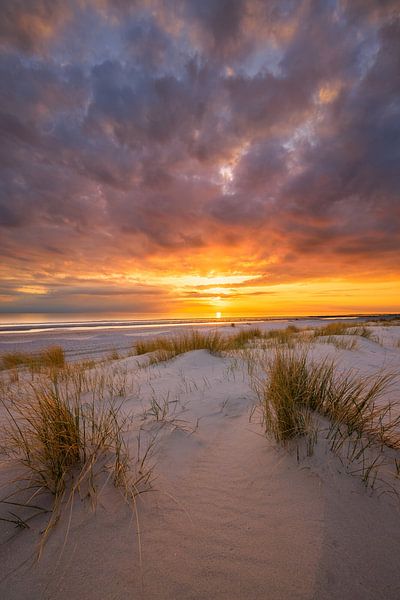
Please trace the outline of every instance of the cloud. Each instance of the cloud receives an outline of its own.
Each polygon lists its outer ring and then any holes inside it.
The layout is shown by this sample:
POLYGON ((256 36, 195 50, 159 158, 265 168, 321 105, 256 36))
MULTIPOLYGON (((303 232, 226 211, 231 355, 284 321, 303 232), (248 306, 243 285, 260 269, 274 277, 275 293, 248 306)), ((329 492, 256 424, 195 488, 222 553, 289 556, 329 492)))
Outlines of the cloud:
POLYGON ((2 4, 2 16, 0 30, 1 40, 2 44, 17 48, 22 51, 28 53, 39 49, 42 44, 45 45, 55 36, 62 25, 70 16, 70 11, 67 4, 61 0, 53 0, 49 2, 45 0, 35 0, 33 3, 28 0, 5 0, 2 4))
MULTIPOLYGON (((328 263, 330 275, 351 278, 361 272, 366 277, 397 276, 400 245, 400 114, 399 93, 400 19, 395 2, 348 2, 344 1, 264 2, 245 0, 214 2, 143 0, 134 3, 87 0, 70 2, 5 1, 0 29, 0 74, 3 92, 0 98, 0 130, 3 141, 0 153, 0 248, 5 276, 28 277, 37 271, 92 275, 96 268, 108 275, 127 273, 191 270, 206 273, 217 268, 260 276, 266 284, 325 276, 328 263)), ((100 282, 93 295, 107 295, 100 282)), ((71 294, 64 288, 64 305, 71 294)))

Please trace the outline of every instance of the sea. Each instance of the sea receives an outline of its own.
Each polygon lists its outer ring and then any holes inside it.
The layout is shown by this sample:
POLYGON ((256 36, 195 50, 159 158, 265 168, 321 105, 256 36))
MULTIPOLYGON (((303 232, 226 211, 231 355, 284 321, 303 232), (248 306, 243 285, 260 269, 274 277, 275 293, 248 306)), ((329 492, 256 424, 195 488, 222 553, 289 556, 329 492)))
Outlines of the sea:
POLYGON ((57 345, 62 346, 68 359, 73 360, 90 357, 101 357, 117 352, 123 356, 131 351, 136 341, 146 336, 170 335, 172 331, 177 332, 193 329, 229 327, 233 326, 267 322, 269 327, 277 328, 290 324, 304 325, 324 321, 351 319, 357 321, 367 318, 389 318, 394 315, 323 315, 297 316, 268 316, 205 318, 161 318, 153 315, 139 316, 122 314, 87 314, 83 313, 23 314, 0 313, 0 354, 10 352, 38 352, 47 347, 57 345))

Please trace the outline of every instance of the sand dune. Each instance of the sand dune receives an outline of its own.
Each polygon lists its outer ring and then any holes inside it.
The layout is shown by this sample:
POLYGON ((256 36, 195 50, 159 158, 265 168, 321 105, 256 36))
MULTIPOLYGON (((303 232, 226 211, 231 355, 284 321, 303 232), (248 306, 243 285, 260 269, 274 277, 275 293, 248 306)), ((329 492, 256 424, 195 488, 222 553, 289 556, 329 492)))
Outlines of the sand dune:
MULTIPOLYGON (((359 477, 350 475, 338 457, 329 452, 322 438, 317 444, 313 456, 296 459, 295 447, 282 448, 264 434, 255 393, 242 358, 231 355, 213 356, 204 350, 196 350, 162 363, 146 366, 147 357, 129 357, 114 362, 112 368, 125 369, 128 382, 124 410, 135 415, 131 444, 134 449, 140 420, 143 440, 156 439, 150 459, 154 477, 151 491, 140 496, 137 503, 140 538, 139 545, 135 514, 111 485, 103 487, 95 512, 83 501, 76 499, 70 520, 65 514, 47 541, 39 563, 33 560, 43 521, 32 519, 30 529, 19 530, 9 523, 1 522, 1 570, 0 597, 11 600, 33 599, 123 599, 127 598, 164 599, 217 599, 396 600, 400 597, 399 557, 400 553, 400 501, 381 487, 375 491, 365 487, 359 477), (169 405, 165 421, 157 421, 147 412, 153 397, 169 405)), ((360 338, 356 350, 338 350, 334 345, 317 342, 309 350, 317 360, 333 355, 340 366, 368 374, 383 368, 400 371, 399 327, 374 327, 375 340, 360 338)), ((10 464, 3 462, 0 474, 3 483, 10 479, 10 464)), ((398 387, 388 392, 387 397, 398 401, 398 387)))

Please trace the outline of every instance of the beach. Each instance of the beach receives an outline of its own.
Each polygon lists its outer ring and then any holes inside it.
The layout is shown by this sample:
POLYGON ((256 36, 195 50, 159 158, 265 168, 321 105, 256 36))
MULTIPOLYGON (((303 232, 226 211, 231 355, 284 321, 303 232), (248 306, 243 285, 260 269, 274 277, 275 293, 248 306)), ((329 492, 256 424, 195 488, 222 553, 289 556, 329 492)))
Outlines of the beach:
POLYGON ((0 600, 400 600, 400 76, 400 1, 304 0, 1 0, 0 47, 0 432, 0 600))
MULTIPOLYGON (((294 319, 283 317, 269 320, 255 319, 196 319, 131 321, 125 320, 73 320, 65 321, 21 323, 17 321, 0 321, 0 352, 19 351, 37 352, 49 346, 60 345, 64 350, 69 360, 78 360, 83 357, 103 357, 115 350, 125 354, 133 348, 135 342, 143 338, 172 335, 195 329, 208 331, 222 329, 227 333, 233 332, 230 328, 232 323, 245 326, 256 326, 260 325, 268 329, 281 328, 299 322, 304 326, 319 325, 332 318, 312 318, 294 319)), ((360 317, 352 317, 351 320, 357 321, 360 317)), ((332 320, 341 320, 340 317, 332 320)))
MULTIPOLYGON (((106 483, 98 488, 95 506, 78 494, 66 508, 45 542, 39 561, 36 552, 46 517, 40 514, 25 527, 1 521, 1 597, 13 600, 48 598, 128 598, 165 599, 170 598, 305 599, 398 599, 400 592, 398 561, 400 546, 399 498, 391 490, 397 478, 388 479, 387 468, 379 471, 373 486, 368 486, 345 459, 329 451, 323 431, 309 457, 302 441, 283 447, 266 433, 259 401, 249 374, 249 362, 242 350, 213 355, 204 349, 187 352, 168 360, 150 363, 149 354, 121 356, 127 333, 86 333, 36 333, 41 343, 62 343, 76 351, 107 342, 119 347, 120 357, 102 363, 101 370, 124 375, 123 412, 133 416, 127 433, 133 456, 149 451, 145 463, 152 472, 146 491, 136 497, 134 509, 114 487, 106 483)), ((398 373, 400 364, 399 326, 371 325, 372 340, 359 336, 337 336, 356 339, 357 347, 347 351, 318 339, 308 350, 316 361, 334 357, 338 368, 349 369, 366 377, 383 369, 398 373)), ((10 491, 15 464, 4 457, 0 472, 2 491, 10 491)), ((253 326, 244 323, 218 329, 224 337, 253 326)), ((286 323, 257 323, 263 333, 288 327, 286 323)), ((398 400, 397 387, 384 393, 381 402, 398 400)), ((320 327, 320 322, 303 322, 304 327, 320 327)), ((36 348, 35 333, 25 343, 36 348)), ((2 504, 2 518, 11 507, 2 504)), ((3 389, 2 420, 6 420, 3 389)), ((255 340, 251 352, 259 352, 255 340)))

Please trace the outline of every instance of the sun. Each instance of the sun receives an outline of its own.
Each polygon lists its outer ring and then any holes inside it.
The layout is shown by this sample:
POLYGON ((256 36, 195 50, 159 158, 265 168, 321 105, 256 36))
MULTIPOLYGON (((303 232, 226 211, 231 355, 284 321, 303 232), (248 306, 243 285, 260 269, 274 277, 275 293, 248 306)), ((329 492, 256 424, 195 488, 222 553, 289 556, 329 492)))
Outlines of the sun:
POLYGON ((215 316, 217 319, 221 319, 222 315, 222 313, 218 311, 219 312, 216 312, 215 316))

